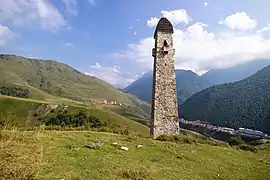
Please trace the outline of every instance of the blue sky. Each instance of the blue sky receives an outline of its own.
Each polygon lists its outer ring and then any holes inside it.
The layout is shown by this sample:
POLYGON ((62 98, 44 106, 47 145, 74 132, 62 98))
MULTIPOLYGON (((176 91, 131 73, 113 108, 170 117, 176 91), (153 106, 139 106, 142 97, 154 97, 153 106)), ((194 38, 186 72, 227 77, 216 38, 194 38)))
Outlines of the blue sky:
POLYGON ((270 41, 269 37, 270 27, 270 0, 262 0, 258 2, 252 0, 166 0, 138 0, 134 1, 126 0, 0 0, 0 53, 7 53, 42 59, 52 59, 68 64, 84 73, 98 77, 118 87, 126 86, 146 72, 152 69, 153 58, 151 56, 151 50, 153 46, 153 34, 156 23, 161 16, 165 16, 173 23, 175 30, 174 36, 176 53, 175 58, 175 65, 177 69, 191 69, 199 74, 214 68, 225 68, 257 59, 270 57, 270 41))

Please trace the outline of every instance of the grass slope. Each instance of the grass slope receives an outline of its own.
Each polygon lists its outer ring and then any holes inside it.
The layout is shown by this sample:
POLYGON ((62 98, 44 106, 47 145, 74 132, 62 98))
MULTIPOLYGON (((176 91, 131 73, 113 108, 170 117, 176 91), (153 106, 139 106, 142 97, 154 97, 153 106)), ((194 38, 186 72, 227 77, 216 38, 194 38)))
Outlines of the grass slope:
MULTIPOLYGON (((38 125, 41 123, 34 116, 35 112, 38 112, 38 109, 44 109, 48 108, 48 105, 57 105, 57 103, 53 102, 48 103, 47 101, 33 100, 29 99, 17 98, 5 96, 0 96, 0 122, 8 122, 13 125, 17 126, 22 127, 26 125, 38 125)), ((86 110, 88 114, 92 115, 99 118, 103 122, 111 122, 113 126, 113 124, 118 125, 122 127, 125 126, 130 127, 132 131, 140 133, 146 135, 148 134, 148 128, 140 123, 133 121, 108 110, 101 109, 95 108, 85 107, 79 104, 71 104, 67 107, 69 112, 78 112, 82 110, 86 110)))
POLYGON ((107 133, 85 132, 63 132, 43 131, 34 132, 2 131, 0 135, 0 169, 0 179, 25 179, 30 176, 39 179, 59 179, 72 180, 76 179, 115 180, 129 179, 134 180, 154 180, 158 179, 163 180, 202 180, 231 179, 238 180, 242 179, 257 180, 268 180, 270 176, 270 148, 261 150, 257 153, 242 151, 229 147, 214 146, 207 144, 192 144, 154 141, 146 138, 133 138, 107 133), (84 148, 85 145, 97 140, 109 140, 99 149, 92 149, 84 148), (122 145, 128 147, 129 151, 123 151, 111 145, 114 141, 122 145), (139 144, 143 144, 144 148, 135 148, 139 144), (80 147, 79 151, 68 147, 80 147))
POLYGON ((59 99, 59 97, 66 99, 70 99, 88 104, 92 104, 95 102, 103 102, 103 100, 114 101, 136 108, 138 112, 140 111, 145 112, 149 116, 150 105, 138 99, 134 96, 120 91, 109 84, 97 78, 85 75, 65 64, 50 60, 44 60, 28 59, 23 57, 12 55, 0 55, 0 86, 17 87, 29 89, 30 93, 30 98, 34 99, 43 100, 59 99))

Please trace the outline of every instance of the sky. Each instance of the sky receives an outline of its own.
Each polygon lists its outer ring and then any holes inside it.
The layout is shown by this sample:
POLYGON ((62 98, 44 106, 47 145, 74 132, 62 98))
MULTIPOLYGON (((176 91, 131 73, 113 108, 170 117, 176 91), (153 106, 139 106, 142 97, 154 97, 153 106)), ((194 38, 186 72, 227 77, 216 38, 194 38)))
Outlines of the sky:
POLYGON ((68 64, 74 68, 88 75, 97 77, 119 88, 125 87, 153 68, 153 59, 151 55, 154 44, 153 34, 158 20, 162 17, 167 17, 172 23, 174 27, 175 68, 192 70, 200 75, 210 69, 231 67, 240 64, 265 58, 270 58, 270 0, 264 0, 257 1, 251 0, 148 0, 25 0, 0 0, 0 53, 13 54, 33 58, 48 60, 55 60, 68 64))

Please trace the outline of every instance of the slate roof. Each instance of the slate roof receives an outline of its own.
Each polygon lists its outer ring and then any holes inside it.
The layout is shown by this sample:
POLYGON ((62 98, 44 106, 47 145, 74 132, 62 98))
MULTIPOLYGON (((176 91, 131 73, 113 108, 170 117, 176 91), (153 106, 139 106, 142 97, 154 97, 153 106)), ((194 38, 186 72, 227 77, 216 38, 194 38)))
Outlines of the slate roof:
POLYGON ((174 32, 173 27, 173 26, 169 20, 167 18, 163 17, 158 21, 160 22, 158 22, 154 35, 154 39, 156 36, 157 32, 163 32, 172 33, 174 32))

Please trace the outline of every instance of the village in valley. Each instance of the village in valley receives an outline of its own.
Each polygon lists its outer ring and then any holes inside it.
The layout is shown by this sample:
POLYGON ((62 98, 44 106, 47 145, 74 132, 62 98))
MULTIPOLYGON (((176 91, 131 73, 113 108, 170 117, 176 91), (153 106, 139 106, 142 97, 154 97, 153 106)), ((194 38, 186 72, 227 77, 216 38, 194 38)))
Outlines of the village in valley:
POLYGON ((211 124, 207 122, 199 120, 190 121, 180 118, 180 127, 181 125, 181 124, 186 125, 190 125, 195 128, 197 127, 204 128, 211 131, 228 133, 228 134, 241 136, 245 136, 253 138, 266 138, 270 139, 270 136, 265 133, 262 132, 257 130, 245 128, 240 127, 239 129, 235 129, 221 126, 211 124))

